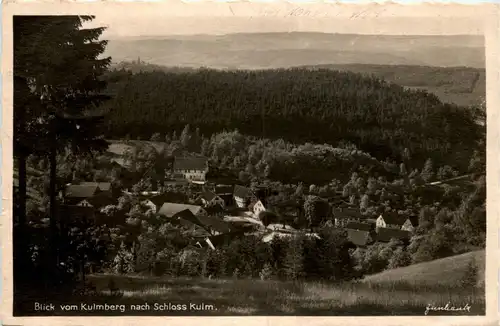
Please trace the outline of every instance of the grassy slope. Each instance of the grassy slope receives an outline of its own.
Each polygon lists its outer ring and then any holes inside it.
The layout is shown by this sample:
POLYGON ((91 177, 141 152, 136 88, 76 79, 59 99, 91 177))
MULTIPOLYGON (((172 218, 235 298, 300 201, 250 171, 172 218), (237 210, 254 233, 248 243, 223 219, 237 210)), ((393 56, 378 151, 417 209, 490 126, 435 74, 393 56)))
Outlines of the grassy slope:
POLYGON ((484 284, 485 270, 485 250, 480 250, 450 257, 413 265, 406 267, 385 271, 380 273, 368 276, 362 282, 375 284, 401 282, 406 282, 418 284, 434 284, 438 283, 442 285, 453 285, 460 281, 465 275, 469 262, 474 262, 477 267, 477 280, 478 284, 484 284))
MULTIPOLYGON (((63 304, 86 302, 93 303, 121 304, 127 306, 127 315, 310 315, 353 315, 357 316, 380 315, 423 315, 427 305, 444 306, 449 302, 458 307, 467 304, 471 306, 471 312, 457 314, 479 315, 484 314, 485 304, 484 274, 485 254, 483 250, 397 269, 369 276, 360 282, 347 282, 339 284, 329 284, 314 282, 288 282, 268 280, 244 279, 214 279, 198 278, 95 274, 87 277, 101 295, 89 297, 76 296, 72 298, 65 296, 63 304), (155 303, 212 305, 218 310, 208 310, 162 311, 153 309, 155 303), (478 269, 479 286, 461 284, 470 261, 476 261, 478 269), (149 303, 151 309, 142 311, 131 311, 130 305, 149 303), (111 295, 108 288, 110 279, 112 278, 120 295, 111 295)), ((34 314, 31 298, 19 298, 16 310, 29 315, 34 314)), ((58 310, 55 315, 85 315, 87 312, 77 311, 66 313, 58 310)), ((430 312, 429 315, 453 315, 452 312, 430 312)), ((57 306, 59 302, 56 297, 53 301, 57 306)), ((122 315, 119 311, 113 315, 122 315)))
MULTIPOLYGON (((89 276, 88 280, 94 284, 101 296, 64 298, 63 304, 86 302, 93 303, 122 304, 127 306, 127 315, 276 315, 351 315, 358 316, 381 315, 423 315, 426 306, 430 303, 443 306, 449 301, 460 307, 467 303, 472 307, 470 315, 484 314, 485 305, 484 288, 468 288, 453 286, 414 286, 401 287, 399 283, 378 285, 358 283, 329 284, 310 282, 284 282, 268 280, 242 279, 226 279, 222 280, 194 278, 174 277, 124 276, 99 274, 89 276), (218 310, 157 311, 152 308, 155 303, 188 304, 198 304, 212 305, 218 310), (108 288, 109 279, 114 280, 116 286, 120 291, 120 296, 110 295, 108 288), (146 311, 131 311, 130 305, 149 303, 151 309, 146 311)), ((31 300, 18 300, 18 309, 26 314, 34 314, 31 300)), ((86 315, 81 311, 76 311, 67 315, 86 315)), ((65 315, 60 311, 56 311, 56 315, 65 315)), ((59 304, 56 297, 52 302, 59 304)), ((451 314, 442 311, 441 315, 451 314)), ((113 315, 124 315, 118 312, 113 315)))

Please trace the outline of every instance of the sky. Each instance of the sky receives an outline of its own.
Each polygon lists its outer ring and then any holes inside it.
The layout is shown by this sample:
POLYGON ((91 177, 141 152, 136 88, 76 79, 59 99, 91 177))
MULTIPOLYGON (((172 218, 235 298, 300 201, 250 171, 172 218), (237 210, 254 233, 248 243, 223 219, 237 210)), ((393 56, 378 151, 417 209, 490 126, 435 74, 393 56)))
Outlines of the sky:
POLYGON ((92 25, 107 26, 105 38, 174 35, 248 33, 255 32, 288 32, 292 31, 364 34, 388 34, 392 35, 409 34, 418 35, 469 34, 478 35, 483 34, 485 21, 483 9, 464 5, 407 5, 409 6, 371 4, 370 6, 364 5, 303 4, 299 5, 287 3, 217 3, 188 3, 170 2, 167 7, 162 3, 115 3, 111 6, 101 7, 93 12, 97 17, 92 25))

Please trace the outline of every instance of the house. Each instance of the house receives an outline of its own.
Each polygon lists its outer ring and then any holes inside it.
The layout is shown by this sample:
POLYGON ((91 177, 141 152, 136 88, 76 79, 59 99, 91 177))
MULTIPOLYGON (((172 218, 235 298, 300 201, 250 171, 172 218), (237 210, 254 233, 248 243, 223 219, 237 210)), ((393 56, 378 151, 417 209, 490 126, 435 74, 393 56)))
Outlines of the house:
POLYGON ((337 227, 345 227, 348 223, 353 222, 360 222, 364 220, 365 219, 358 208, 346 207, 340 207, 332 209, 333 214, 336 228, 337 227))
POLYGON ((198 219, 189 209, 186 209, 179 212, 172 217, 172 218, 177 220, 179 224, 185 227, 190 228, 194 231, 198 229, 199 231, 199 225, 200 227, 201 223, 198 219))
POLYGON ((199 226, 203 228, 208 231, 211 235, 215 235, 224 234, 228 233, 232 231, 232 229, 231 225, 227 222, 226 222, 219 218, 211 216, 196 216, 200 223, 199 226))
POLYGON ((206 237, 203 241, 199 241, 197 244, 201 247, 208 247, 214 250, 216 248, 221 246, 228 245, 236 239, 241 237, 244 236, 244 232, 240 231, 233 231, 231 232, 222 234, 208 237, 206 237))
POLYGON ((214 187, 213 191, 218 195, 232 195, 234 190, 234 187, 230 185, 225 185, 219 184, 215 186, 214 187))
POLYGON ((405 222, 401 228, 401 230, 410 231, 408 232, 413 232, 418 225, 418 216, 409 216, 411 217, 407 218, 405 222))
POLYGON ((79 185, 86 186, 96 186, 99 188, 100 192, 106 192, 110 194, 111 194, 111 183, 107 182, 80 182, 79 185))
POLYGON ((349 230, 353 230, 368 231, 368 232, 376 230, 375 229, 375 224, 370 223, 354 222, 350 222, 344 227, 349 230))
POLYGON ((234 200, 233 195, 234 187, 230 185, 216 185, 213 190, 213 192, 223 200, 224 200, 224 207, 233 206, 234 204, 234 200))
POLYGON ((113 204, 114 202, 110 196, 107 193, 101 192, 89 198, 88 198, 77 204, 77 206, 82 206, 91 207, 97 210, 99 210, 105 206, 113 204))
POLYGON ((275 191, 274 191, 270 188, 266 186, 257 186, 254 192, 253 192, 258 199, 265 201, 268 197, 279 194, 279 192, 275 191))
MULTIPOLYGON (((64 190, 61 194, 63 198, 64 204, 69 205, 76 205, 87 199, 96 195, 101 191, 97 184, 91 185, 83 185, 79 184, 77 185, 69 184, 64 190)), ((87 205, 85 202, 81 206, 87 205)))
POLYGON ((213 192, 211 191, 203 191, 200 197, 201 201, 205 207, 209 207, 213 206, 218 205, 222 207, 225 207, 225 201, 219 196, 213 192))
POLYGON ((170 192, 169 192, 158 195, 149 197, 148 196, 142 197, 144 198, 141 202, 141 204, 150 207, 151 210, 155 213, 157 213, 163 204, 167 202, 182 202, 186 200, 186 197, 182 194, 170 192))
POLYGON ((358 247, 365 247, 373 242, 373 235, 370 231, 364 230, 348 229, 348 240, 352 243, 358 247))
POLYGON ((257 198, 251 189, 239 185, 235 185, 233 193, 233 195, 236 205, 241 208, 245 208, 248 207, 249 203, 257 200, 257 198))
POLYGON ((262 201, 261 200, 257 200, 249 205, 249 210, 253 213, 254 217, 256 217, 257 218, 261 212, 265 212, 266 210, 266 209, 262 201))
POLYGON ((232 229, 229 223, 226 222, 219 218, 197 213, 194 207, 188 207, 193 205, 183 205, 179 204, 174 206, 170 205, 167 206, 163 205, 158 214, 169 217, 177 221, 179 224, 191 229, 195 232, 201 233, 206 232, 211 235, 216 235, 231 232, 232 229))
POLYGON ((377 218, 376 223, 376 227, 379 228, 389 228, 400 229, 403 225, 405 221, 397 212, 387 212, 382 214, 377 218))
POLYGON ((379 228, 378 230, 377 228, 377 233, 375 239, 377 242, 381 242, 385 243, 389 242, 393 239, 402 240, 400 241, 406 242, 410 240, 411 234, 409 231, 401 230, 402 229, 388 228, 379 228))
POLYGON ((200 182, 204 183, 206 180, 206 175, 209 169, 208 166, 208 159, 205 157, 175 157, 173 168, 173 172, 175 176, 178 176, 183 178, 190 182, 200 182))
POLYGON ((166 217, 173 218, 177 217, 179 213, 188 210, 192 213, 193 216, 205 216, 208 214, 202 206, 195 205, 172 203, 167 202, 163 204, 158 212, 158 214, 166 217))
POLYGON ((217 204, 216 205, 210 206, 205 208, 205 210, 209 216, 218 216, 220 217, 224 215, 225 211, 223 207, 221 205, 217 204))

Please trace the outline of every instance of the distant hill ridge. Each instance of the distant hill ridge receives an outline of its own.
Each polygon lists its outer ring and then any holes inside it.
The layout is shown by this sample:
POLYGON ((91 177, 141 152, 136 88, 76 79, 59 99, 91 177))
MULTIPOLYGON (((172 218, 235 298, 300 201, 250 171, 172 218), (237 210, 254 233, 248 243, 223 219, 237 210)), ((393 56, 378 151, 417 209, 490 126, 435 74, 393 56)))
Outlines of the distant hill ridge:
POLYGON ((441 66, 445 67, 462 66, 484 68, 484 41, 482 36, 466 35, 433 36, 397 35, 334 34, 310 32, 300 32, 278 33, 245 33, 218 35, 174 35, 119 38, 111 39, 108 45, 106 54, 112 56, 115 62, 135 60, 139 57, 148 62, 161 65, 186 67, 235 68, 259 69, 324 64, 351 64, 355 63, 372 64, 441 66))

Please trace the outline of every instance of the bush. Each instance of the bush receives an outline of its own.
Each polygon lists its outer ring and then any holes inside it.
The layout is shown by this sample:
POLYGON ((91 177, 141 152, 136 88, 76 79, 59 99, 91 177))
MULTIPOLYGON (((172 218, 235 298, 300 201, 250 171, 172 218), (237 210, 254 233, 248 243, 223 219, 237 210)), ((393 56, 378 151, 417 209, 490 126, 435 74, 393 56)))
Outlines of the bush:
POLYGON ((259 274, 260 279, 263 280, 268 280, 272 278, 273 274, 273 269, 271 265, 272 264, 266 263, 262 269, 259 274))

